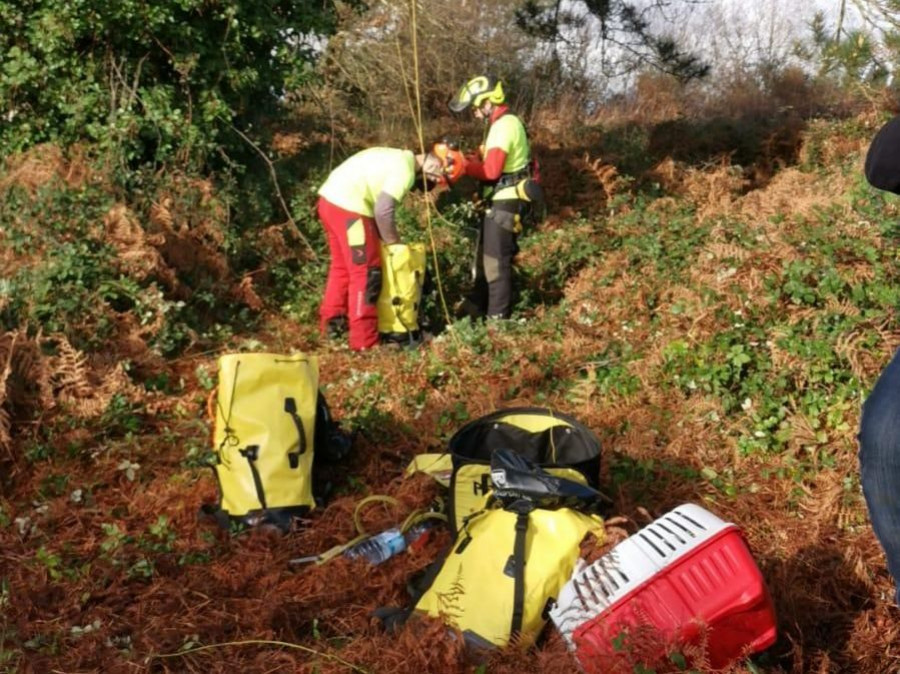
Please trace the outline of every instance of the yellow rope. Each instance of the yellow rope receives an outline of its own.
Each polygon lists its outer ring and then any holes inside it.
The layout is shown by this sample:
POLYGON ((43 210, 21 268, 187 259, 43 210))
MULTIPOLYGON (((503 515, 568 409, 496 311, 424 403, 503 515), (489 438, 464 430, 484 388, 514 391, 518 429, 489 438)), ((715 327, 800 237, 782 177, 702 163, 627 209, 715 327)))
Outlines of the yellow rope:
POLYGON ((402 505, 397 499, 386 495, 370 495, 360 500, 354 509, 353 518, 356 529, 358 534, 366 535, 367 533, 360 520, 360 513, 364 507, 372 503, 383 503, 394 506, 402 505))
POLYGON ((364 498, 354 507, 353 520, 357 535, 349 541, 337 545, 317 555, 299 558, 290 563, 301 563, 312 562, 321 565, 342 554, 347 550, 372 536, 365 529, 360 519, 360 514, 363 508, 372 503, 384 503, 395 506, 401 505, 397 499, 386 495, 371 495, 364 498))
POLYGON ((414 526, 424 521, 431 519, 441 521, 445 523, 449 521, 447 515, 443 513, 418 510, 414 510, 406 519, 401 526, 401 533, 405 533, 414 526))
MULTIPOLYGON (((391 496, 383 495, 371 495, 360 500, 354 508, 353 519, 357 535, 345 543, 339 544, 320 554, 310 557, 299 558, 295 563, 313 562, 319 565, 326 563, 358 544, 372 536, 365 529, 359 517, 363 508, 373 503, 383 503, 394 506, 401 506, 401 502, 391 496)), ((429 519, 433 519, 447 522, 448 518, 444 513, 418 509, 411 512, 405 519, 400 527, 400 532, 404 534, 412 527, 421 522, 429 519)))
MULTIPOLYGON (((420 86, 418 46, 417 37, 417 23, 416 0, 410 0, 411 16, 410 23, 413 52, 414 74, 415 110, 413 118, 419 142, 420 151, 424 156, 426 152, 423 131, 420 86)), ((437 289, 447 327, 451 322, 451 318, 443 288, 442 279, 438 260, 431 213, 433 208, 437 213, 436 206, 426 197, 426 206, 425 210, 426 230, 430 245, 437 289)), ((452 337, 457 348, 462 347, 456 332, 450 331, 452 337)), ((423 172, 422 179, 425 187, 427 179, 423 172)))
POLYGON ((146 658, 148 662, 157 659, 181 657, 202 651, 232 646, 255 645, 267 645, 297 649, 313 655, 335 661, 355 672, 367 674, 369 670, 364 669, 346 660, 335 655, 323 652, 298 644, 272 640, 248 640, 244 641, 235 641, 201 646, 172 653, 158 654, 152 654, 146 658))

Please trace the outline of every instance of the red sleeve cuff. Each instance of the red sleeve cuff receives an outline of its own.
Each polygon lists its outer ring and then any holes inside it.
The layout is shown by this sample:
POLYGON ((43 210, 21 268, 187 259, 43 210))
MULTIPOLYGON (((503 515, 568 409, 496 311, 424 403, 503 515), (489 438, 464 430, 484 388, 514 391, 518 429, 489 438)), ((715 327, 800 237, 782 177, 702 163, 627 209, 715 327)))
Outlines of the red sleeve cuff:
POLYGON ((479 180, 485 182, 493 182, 500 178, 507 154, 502 149, 496 148, 491 148, 483 162, 475 161, 468 162, 466 169, 466 174, 479 180))

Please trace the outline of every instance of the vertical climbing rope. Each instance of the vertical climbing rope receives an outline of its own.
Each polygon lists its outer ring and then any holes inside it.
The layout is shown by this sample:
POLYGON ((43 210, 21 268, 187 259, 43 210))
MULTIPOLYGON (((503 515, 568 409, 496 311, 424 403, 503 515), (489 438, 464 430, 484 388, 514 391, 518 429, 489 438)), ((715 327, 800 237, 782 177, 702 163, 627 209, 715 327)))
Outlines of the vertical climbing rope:
MULTIPOLYGON (((426 151, 423 132, 418 53, 416 0, 410 0, 410 24, 413 53, 413 61, 414 71, 413 86, 415 94, 415 107, 413 118, 419 142, 420 152, 424 155, 426 151)), ((426 198, 425 221, 433 262, 436 283, 446 323, 449 327, 451 319, 443 288, 434 235, 432 217, 432 209, 437 210, 435 205, 430 199, 426 198)), ((460 347, 459 339, 457 335, 451 331, 452 336, 457 347, 460 347)), ((424 186, 427 180, 423 172, 422 178, 424 186)))

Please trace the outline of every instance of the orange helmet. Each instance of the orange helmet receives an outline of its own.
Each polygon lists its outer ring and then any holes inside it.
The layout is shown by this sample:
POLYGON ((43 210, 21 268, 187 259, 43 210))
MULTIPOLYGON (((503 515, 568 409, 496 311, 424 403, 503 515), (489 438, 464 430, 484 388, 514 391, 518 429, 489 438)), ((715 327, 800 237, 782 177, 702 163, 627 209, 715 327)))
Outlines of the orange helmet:
POLYGON ((443 141, 433 144, 432 153, 440 160, 442 177, 444 178, 445 183, 452 185, 464 174, 466 161, 463 155, 455 144, 447 141, 443 141))

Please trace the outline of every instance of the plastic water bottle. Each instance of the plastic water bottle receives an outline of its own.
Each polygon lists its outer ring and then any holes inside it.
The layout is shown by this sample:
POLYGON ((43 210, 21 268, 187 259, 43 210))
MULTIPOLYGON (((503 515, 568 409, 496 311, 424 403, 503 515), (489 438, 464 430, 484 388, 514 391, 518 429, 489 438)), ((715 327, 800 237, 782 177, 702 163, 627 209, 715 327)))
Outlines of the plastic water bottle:
POLYGON ((434 524, 433 520, 425 520, 413 526, 406 532, 405 536, 406 544, 408 549, 417 550, 421 549, 431 537, 430 532, 434 524))
POLYGON ((363 558, 373 565, 377 565, 406 550, 408 546, 413 545, 421 539, 432 526, 432 522, 424 521, 412 526, 404 535, 397 527, 389 529, 365 540, 347 550, 343 555, 352 559, 363 558))
POLYGON ((352 559, 363 558, 373 565, 377 565, 406 549, 406 539, 399 528, 392 528, 371 537, 350 548, 343 554, 352 559))

